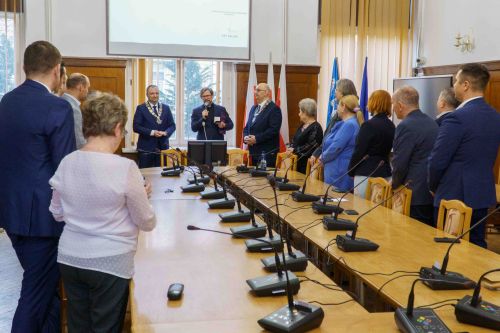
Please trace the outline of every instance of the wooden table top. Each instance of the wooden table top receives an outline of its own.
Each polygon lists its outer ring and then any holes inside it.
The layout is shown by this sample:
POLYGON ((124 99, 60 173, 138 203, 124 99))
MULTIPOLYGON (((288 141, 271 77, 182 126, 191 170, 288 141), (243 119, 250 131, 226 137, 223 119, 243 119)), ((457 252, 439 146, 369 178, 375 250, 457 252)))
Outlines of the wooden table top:
MULTIPOLYGON (((246 253, 243 240, 223 235, 200 231, 187 231, 186 226, 190 224, 223 231, 229 231, 229 227, 242 224, 225 224, 219 223, 218 213, 229 210, 208 210, 207 204, 202 200, 192 200, 196 195, 178 193, 179 186, 185 184, 187 175, 176 178, 162 178, 158 176, 159 170, 147 169, 143 174, 153 182, 153 196, 152 201, 157 217, 157 226, 152 232, 140 234, 137 252, 135 258, 135 274, 132 282, 130 299, 132 328, 133 332, 201 332, 260 332, 257 320, 285 305, 287 297, 256 297, 251 294, 245 280, 268 274, 263 269, 259 259, 271 254, 246 253), (182 300, 168 303, 166 296, 168 286, 176 281, 185 284, 184 294, 182 300), (163 193, 166 187, 174 189, 173 193, 163 193)), ((306 301, 318 301, 324 303, 337 303, 352 299, 349 295, 342 291, 334 291, 326 289, 310 282, 302 282, 299 294, 294 298, 306 301)), ((354 300, 343 305, 322 307, 331 323, 342 317, 368 315, 367 311, 354 300)), ((313 265, 309 264, 307 271, 296 274, 330 284, 334 283, 313 265)), ((328 325, 324 325, 313 332, 328 332, 328 325)))
MULTIPOLYGON (((367 273, 390 273, 396 271, 418 272, 421 266, 430 267, 436 262, 441 263, 449 244, 433 242, 434 237, 450 236, 441 231, 431 227, 384 207, 378 207, 360 220, 357 237, 367 238, 381 246, 376 252, 345 253, 333 245, 328 249, 333 261, 337 261, 351 270, 376 291, 386 282, 399 274, 390 276, 361 274, 355 271, 367 273)), ((318 225, 307 230, 304 235, 309 241, 324 249, 337 234, 345 234, 345 231, 326 231, 320 223, 322 216, 313 213, 309 203, 294 202, 288 192, 278 192, 278 197, 280 216, 296 229, 300 228, 304 229, 315 220, 318 225), (297 210, 300 206, 305 209, 297 210)), ((477 280, 483 272, 500 267, 500 255, 465 241, 453 246, 450 255, 448 270, 462 273, 473 280, 477 280)), ((232 182, 263 204, 269 207, 274 205, 273 193, 265 178, 249 178, 248 174, 239 174, 226 168, 220 168, 232 182)), ((466 295, 472 294, 472 290, 434 291, 419 283, 416 287, 415 302, 416 306, 428 304, 448 299, 459 299, 466 295)), ((405 306, 411 284, 416 277, 412 276, 397 279, 383 287, 381 294, 395 306, 405 306)), ((348 194, 340 205, 346 209, 354 209, 361 214, 375 205, 367 200, 348 194)), ((317 180, 309 180, 305 192, 315 194, 324 194, 327 184, 317 180)), ((482 293, 484 299, 500 305, 500 294, 483 288, 482 293)), ((297 179, 304 179, 304 174, 289 171, 289 177, 293 183, 297 179)), ((341 214, 340 217, 354 220, 359 216, 341 214)), ((339 193, 331 193, 332 197, 340 197, 339 193)), ((277 211, 273 206, 272 211, 277 211)))

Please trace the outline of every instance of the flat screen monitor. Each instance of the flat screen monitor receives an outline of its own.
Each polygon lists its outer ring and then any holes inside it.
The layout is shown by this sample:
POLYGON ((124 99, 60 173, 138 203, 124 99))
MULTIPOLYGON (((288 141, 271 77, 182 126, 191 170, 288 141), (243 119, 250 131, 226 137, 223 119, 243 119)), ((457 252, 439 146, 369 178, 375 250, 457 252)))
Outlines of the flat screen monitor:
POLYGON ((189 159, 197 163, 212 166, 215 164, 220 165, 227 165, 227 141, 217 140, 194 140, 192 141, 188 141, 188 155, 189 159))
MULTIPOLYGON (((453 86, 453 75, 440 75, 438 76, 428 76, 404 78, 400 78, 394 79, 394 91, 404 86, 408 85, 416 89, 419 94, 419 103, 421 111, 433 119, 435 119, 437 114, 436 103, 440 93, 443 89, 453 86)), ((392 118, 395 125, 397 125, 401 122, 393 112, 392 118)))

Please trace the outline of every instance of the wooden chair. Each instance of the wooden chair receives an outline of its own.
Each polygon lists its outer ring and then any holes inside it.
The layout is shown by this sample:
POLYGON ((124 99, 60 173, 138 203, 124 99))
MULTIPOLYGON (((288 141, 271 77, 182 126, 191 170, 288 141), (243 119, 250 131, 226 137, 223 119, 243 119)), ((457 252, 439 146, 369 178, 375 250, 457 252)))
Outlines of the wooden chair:
POLYGON ((183 158, 182 153, 174 149, 168 149, 166 150, 161 150, 162 156, 161 154, 160 163, 161 167, 172 167, 173 165, 173 160, 175 160, 182 164, 183 164, 183 158), (166 155, 170 155, 170 157, 168 156, 166 155), (176 157, 172 156, 175 155, 176 157))
MULTIPOLYGON (((366 190, 366 199, 375 203, 378 203, 388 198, 390 194, 391 190, 391 185, 384 178, 378 177, 376 178, 369 178, 366 190)), ((388 207, 389 206, 387 202, 383 206, 388 207)))
MULTIPOLYGON (((317 166, 318 163, 317 162, 314 166, 314 168, 311 175, 310 174, 310 178, 322 181, 324 180, 324 167, 323 165, 317 166)), ((306 170, 306 175, 308 175, 311 169, 311 164, 308 160, 306 170)))
POLYGON ((285 170, 291 167, 290 170, 295 171, 296 171, 297 167, 297 162, 298 158, 295 154, 287 152, 282 152, 277 154, 276 164, 276 168, 281 170, 285 170))
MULTIPOLYGON (((401 214, 408 216, 410 215, 410 209, 412 194, 412 190, 407 188, 402 188, 402 186, 397 189, 393 191, 397 194, 395 194, 390 201, 389 206, 395 211, 401 214)), ((389 195, 392 195, 391 191, 389 195)))
MULTIPOLYGON (((438 213, 437 228, 455 236, 459 235, 464 231, 470 228, 472 213, 472 208, 465 205, 462 201, 458 200, 441 200, 438 213)), ((469 232, 464 237, 465 240, 469 241, 469 232)))
POLYGON ((236 166, 244 164, 248 166, 249 158, 249 152, 246 150, 235 148, 237 149, 230 149, 227 151, 228 159, 228 166, 236 166))

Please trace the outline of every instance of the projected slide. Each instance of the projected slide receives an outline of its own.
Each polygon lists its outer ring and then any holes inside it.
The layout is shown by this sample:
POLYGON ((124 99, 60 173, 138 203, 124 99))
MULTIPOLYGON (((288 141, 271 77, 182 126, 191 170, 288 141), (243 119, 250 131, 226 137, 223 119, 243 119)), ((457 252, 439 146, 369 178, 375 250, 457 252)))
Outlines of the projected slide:
POLYGON ((108 0, 108 54, 120 55, 154 56, 175 57, 227 59, 249 59, 250 21, 250 0, 112 0, 108 0))

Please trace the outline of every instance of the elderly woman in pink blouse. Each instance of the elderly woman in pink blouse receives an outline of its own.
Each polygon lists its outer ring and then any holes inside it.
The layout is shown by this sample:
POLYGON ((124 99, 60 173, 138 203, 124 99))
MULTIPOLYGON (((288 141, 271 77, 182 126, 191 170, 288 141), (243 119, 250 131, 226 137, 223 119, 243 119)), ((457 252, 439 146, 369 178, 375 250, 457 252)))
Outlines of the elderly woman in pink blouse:
POLYGON ((148 200, 151 189, 150 184, 144 185, 143 178, 136 164, 132 161, 114 154, 124 135, 124 127, 127 120, 127 110, 123 102, 116 96, 109 94, 100 94, 86 101, 81 107, 83 119, 83 133, 88 142, 82 148, 66 156, 49 182, 53 189, 53 196, 50 209, 56 220, 66 222, 58 247, 58 261, 68 301, 68 332, 121 332, 122 325, 126 309, 129 289, 129 280, 133 277, 135 255, 139 230, 150 231, 155 227, 156 221, 154 211, 148 200))

